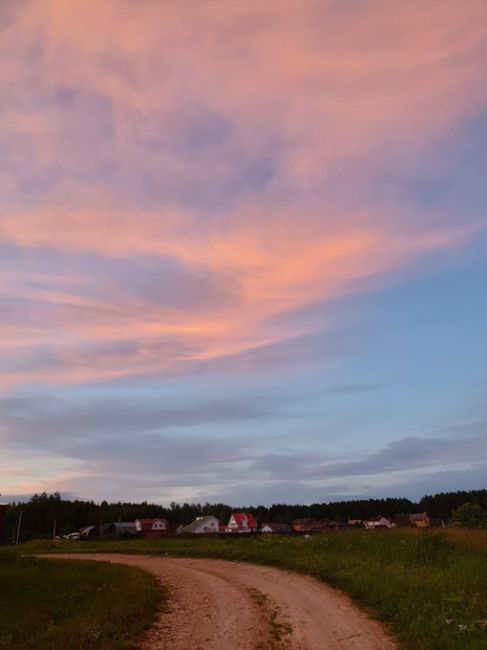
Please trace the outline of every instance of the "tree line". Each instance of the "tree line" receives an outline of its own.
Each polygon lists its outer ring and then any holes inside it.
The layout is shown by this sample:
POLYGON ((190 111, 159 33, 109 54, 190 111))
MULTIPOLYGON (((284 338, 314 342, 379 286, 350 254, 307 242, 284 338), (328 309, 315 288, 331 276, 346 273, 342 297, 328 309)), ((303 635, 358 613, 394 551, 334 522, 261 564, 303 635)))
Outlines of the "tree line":
POLYGON ((27 503, 15 503, 7 510, 5 534, 7 540, 15 537, 21 510, 21 540, 52 536, 55 526, 57 535, 66 534, 89 525, 96 525, 101 522, 132 521, 138 518, 164 517, 172 524, 186 525, 199 516, 213 515, 226 524, 232 511, 244 511, 252 513, 259 524, 266 522, 290 523, 295 519, 308 517, 321 520, 346 521, 350 519, 367 519, 380 515, 391 517, 400 513, 426 512, 432 517, 450 520, 454 510, 467 503, 476 504, 482 511, 487 512, 487 490, 449 492, 424 496, 418 503, 405 498, 363 499, 306 505, 275 504, 271 506, 246 506, 235 508, 223 503, 185 504, 171 503, 169 507, 145 502, 139 503, 121 502, 113 503, 63 499, 59 493, 34 495, 27 503))

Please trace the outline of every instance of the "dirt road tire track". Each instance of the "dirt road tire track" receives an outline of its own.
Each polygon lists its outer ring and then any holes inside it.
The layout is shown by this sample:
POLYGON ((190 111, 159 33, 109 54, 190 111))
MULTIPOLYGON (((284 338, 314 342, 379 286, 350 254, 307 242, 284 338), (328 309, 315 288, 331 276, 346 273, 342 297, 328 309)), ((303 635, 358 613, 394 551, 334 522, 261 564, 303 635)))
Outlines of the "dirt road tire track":
POLYGON ((141 650, 309 650, 394 650, 398 647, 381 625, 356 608, 347 596, 310 577, 265 566, 220 560, 113 554, 57 554, 43 557, 52 558, 115 562, 138 567, 155 575, 159 580, 170 588, 171 600, 168 611, 162 612, 139 646, 141 650))

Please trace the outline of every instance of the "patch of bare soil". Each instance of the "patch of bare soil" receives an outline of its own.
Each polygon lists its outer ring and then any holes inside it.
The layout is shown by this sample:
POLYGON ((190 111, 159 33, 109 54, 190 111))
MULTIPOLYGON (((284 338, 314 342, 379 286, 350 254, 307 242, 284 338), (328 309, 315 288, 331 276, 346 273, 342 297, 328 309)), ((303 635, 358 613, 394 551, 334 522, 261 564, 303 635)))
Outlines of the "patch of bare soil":
POLYGON ((64 554, 47 557, 107 561, 136 566, 157 576, 172 591, 168 611, 161 612, 156 623, 141 641, 139 650, 393 650, 398 647, 381 625, 356 608, 349 598, 313 578, 273 568, 249 564, 216 560, 110 554, 86 555, 64 554))

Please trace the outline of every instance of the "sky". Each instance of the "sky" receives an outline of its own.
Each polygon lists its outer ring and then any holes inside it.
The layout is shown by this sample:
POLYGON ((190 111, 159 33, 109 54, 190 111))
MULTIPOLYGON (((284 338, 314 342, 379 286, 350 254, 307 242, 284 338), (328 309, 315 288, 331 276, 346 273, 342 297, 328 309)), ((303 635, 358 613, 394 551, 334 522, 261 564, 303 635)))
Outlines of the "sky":
POLYGON ((0 488, 3 500, 59 490, 65 497, 163 503, 219 501, 237 505, 319 502, 353 498, 404 496, 414 499, 436 492, 487 488, 487 5, 484 0, 391 3, 387 0, 261 0, 257 1, 4 0, 0 5, 0 488))

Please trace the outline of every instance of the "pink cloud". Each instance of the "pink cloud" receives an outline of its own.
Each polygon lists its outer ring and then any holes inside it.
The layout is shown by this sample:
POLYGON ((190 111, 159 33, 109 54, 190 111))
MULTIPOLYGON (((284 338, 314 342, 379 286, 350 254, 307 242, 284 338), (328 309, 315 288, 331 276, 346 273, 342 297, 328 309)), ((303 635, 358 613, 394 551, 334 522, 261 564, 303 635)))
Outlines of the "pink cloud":
POLYGON ((190 13, 177 3, 67 2, 29 2, 11 12, 0 41, 0 76, 7 91, 2 104, 2 139, 12 171, 0 174, 7 207, 0 218, 0 238, 28 251, 43 246, 71 255, 101 254, 109 260, 142 255, 167 256, 196 278, 225 277, 230 300, 207 308, 197 301, 164 305, 100 276, 97 295, 82 289, 97 282, 88 271, 76 270, 65 287, 62 268, 41 276, 34 271, 11 271, 3 277, 2 292, 31 304, 28 320, 0 325, 3 354, 32 345, 58 345, 57 366, 3 374, 3 386, 19 381, 81 381, 158 371, 177 372, 181 364, 217 359, 310 333, 301 326, 277 324, 275 316, 311 303, 349 294, 351 284, 375 274, 406 268, 426 253, 460 245, 481 223, 445 224, 440 215, 417 213, 394 197, 366 200, 364 205, 351 207, 353 190, 367 188, 382 170, 398 174, 423 147, 441 138, 487 105, 485 74, 487 8, 483 1, 467 5, 412 2, 403 8, 384 1, 356 5, 283 2, 244 3, 212 2, 192 4, 190 13), (83 363, 83 346, 130 339, 137 341, 137 352, 108 360, 102 354, 83 363), (177 353, 164 357, 153 341, 173 343, 177 353), (36 185, 42 188, 27 199, 22 187, 36 185))

